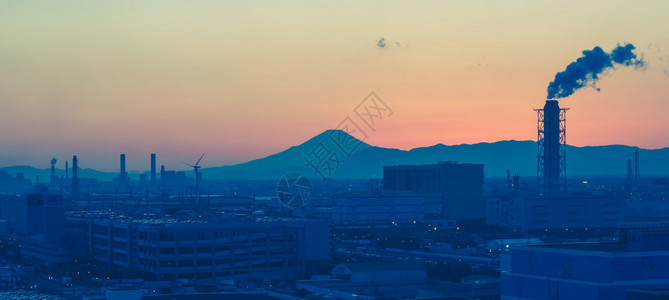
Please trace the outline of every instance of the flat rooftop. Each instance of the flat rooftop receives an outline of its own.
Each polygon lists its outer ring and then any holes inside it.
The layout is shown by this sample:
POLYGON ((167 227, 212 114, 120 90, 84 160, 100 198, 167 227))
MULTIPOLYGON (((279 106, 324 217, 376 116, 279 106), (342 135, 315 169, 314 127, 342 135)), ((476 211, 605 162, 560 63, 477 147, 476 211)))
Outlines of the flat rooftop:
POLYGON ((528 247, 544 249, 559 249, 581 251, 599 252, 610 253, 625 253, 660 252, 665 251, 665 252, 669 251, 669 250, 665 249, 629 249, 627 243, 567 243, 563 244, 553 244, 531 245, 524 245, 519 247, 528 247))
POLYGON ((574 243, 552 244, 523 245, 526 247, 547 248, 553 248, 573 250, 587 251, 600 252, 629 252, 627 244, 623 243, 613 242, 611 243, 574 243))

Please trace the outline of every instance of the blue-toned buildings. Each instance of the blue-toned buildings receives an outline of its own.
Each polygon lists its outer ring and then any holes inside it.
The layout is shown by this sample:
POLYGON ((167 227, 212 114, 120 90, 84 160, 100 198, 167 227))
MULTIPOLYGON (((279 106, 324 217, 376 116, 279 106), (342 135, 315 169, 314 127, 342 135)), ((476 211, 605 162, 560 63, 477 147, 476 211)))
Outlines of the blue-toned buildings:
POLYGON ((376 225, 396 223, 411 223, 422 222, 425 216, 425 201, 423 195, 418 195, 412 192, 383 192, 361 193, 351 193, 332 196, 333 201, 331 217, 334 224, 343 225, 376 225))
POLYGON ((487 202, 486 213, 487 224, 515 229, 528 230, 589 228, 615 228, 626 220, 626 208, 627 201, 625 197, 609 195, 541 195, 537 196, 517 195, 503 195, 490 197, 487 202))
POLYGON ((501 299, 627 299, 628 290, 642 288, 669 288, 669 230, 634 230, 621 236, 626 237, 626 242, 616 243, 584 243, 545 245, 532 245, 511 247, 512 251, 509 262, 502 262, 501 283, 501 299))
POLYGON ((70 257, 65 249, 64 236, 64 214, 63 197, 58 194, 52 194, 36 188, 36 191, 28 194, 24 197, 6 197, 2 199, 2 218, 8 220, 6 234, 18 239, 20 247, 20 254, 25 258, 47 266, 56 266, 70 261, 70 257))
POLYGON ((219 220, 180 220, 164 219, 89 219, 89 252, 94 260, 107 265, 110 270, 121 270, 138 273, 157 280, 167 280, 229 278, 244 280, 289 280, 298 278, 304 274, 308 264, 318 264, 330 261, 330 243, 329 222, 319 221, 284 220, 278 221, 267 219, 254 220, 238 218, 226 218, 219 220))
POLYGON ((442 197, 442 206, 441 213, 442 217, 459 220, 468 219, 485 219, 485 204, 483 194, 483 172, 484 166, 480 164, 461 164, 453 162, 442 162, 437 164, 425 165, 411 165, 389 166, 384 167, 383 184, 384 191, 413 191, 420 194, 439 193, 442 197))

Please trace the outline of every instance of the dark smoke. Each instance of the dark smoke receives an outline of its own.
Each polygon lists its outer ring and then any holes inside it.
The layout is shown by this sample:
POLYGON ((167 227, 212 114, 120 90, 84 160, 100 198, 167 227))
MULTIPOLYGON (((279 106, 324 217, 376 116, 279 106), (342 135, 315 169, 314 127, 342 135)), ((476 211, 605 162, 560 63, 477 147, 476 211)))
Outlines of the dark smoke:
POLYGON ((587 50, 583 51, 583 56, 579 58, 574 62, 570 63, 565 70, 556 74, 554 81, 549 84, 548 89, 548 99, 555 99, 567 97, 571 95, 577 90, 588 85, 593 87, 603 73, 609 69, 615 69, 615 65, 632 66, 639 69, 645 65, 644 61, 633 52, 635 46, 631 44, 626 44, 622 45, 618 44, 616 48, 609 54, 597 46, 591 50, 587 50))
POLYGON ((383 38, 382 36, 378 42, 377 41, 377 46, 381 48, 384 48, 386 45, 384 36, 383 38))

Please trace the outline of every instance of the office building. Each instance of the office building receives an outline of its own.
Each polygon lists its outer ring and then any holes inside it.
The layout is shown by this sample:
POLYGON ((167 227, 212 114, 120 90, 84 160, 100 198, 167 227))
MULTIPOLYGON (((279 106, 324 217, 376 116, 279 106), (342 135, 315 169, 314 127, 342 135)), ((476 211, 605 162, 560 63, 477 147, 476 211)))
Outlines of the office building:
POLYGON ((440 193, 442 197, 442 217, 456 220, 471 219, 485 219, 485 205, 483 195, 483 164, 460 164, 453 162, 443 162, 438 164, 426 165, 414 165, 388 166, 384 167, 383 186, 385 191, 412 191, 419 194, 434 193, 440 193))

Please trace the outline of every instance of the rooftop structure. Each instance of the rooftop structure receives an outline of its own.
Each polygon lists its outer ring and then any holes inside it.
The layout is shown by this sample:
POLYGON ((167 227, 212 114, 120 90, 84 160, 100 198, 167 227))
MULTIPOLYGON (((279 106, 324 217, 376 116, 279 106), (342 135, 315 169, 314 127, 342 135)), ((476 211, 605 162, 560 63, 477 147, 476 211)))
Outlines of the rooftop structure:
POLYGON ((510 263, 502 263, 501 281, 502 299, 626 299, 628 289, 637 288, 664 288, 669 286, 669 231, 661 230, 631 230, 628 235, 628 240, 618 243, 586 243, 531 245, 511 247, 510 263))

